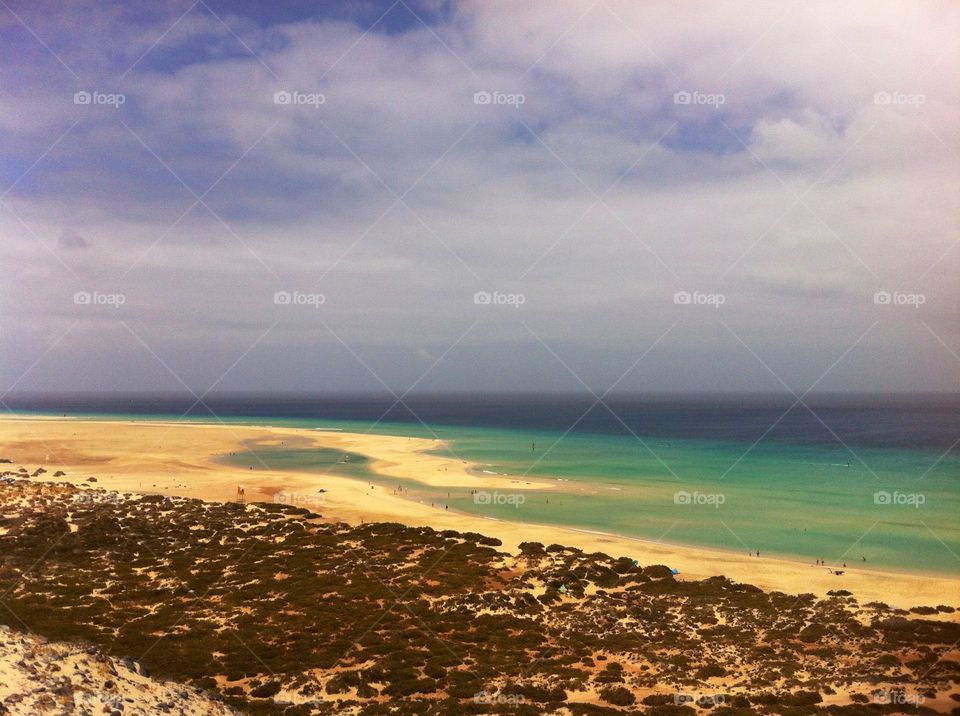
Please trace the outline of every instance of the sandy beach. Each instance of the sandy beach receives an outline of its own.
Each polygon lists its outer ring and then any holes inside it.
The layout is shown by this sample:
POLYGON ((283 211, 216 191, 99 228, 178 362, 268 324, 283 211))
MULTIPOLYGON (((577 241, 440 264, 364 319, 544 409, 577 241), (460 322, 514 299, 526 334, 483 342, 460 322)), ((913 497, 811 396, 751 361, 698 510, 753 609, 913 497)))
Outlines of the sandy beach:
POLYGON ((481 473, 475 465, 427 452, 443 446, 439 441, 419 438, 258 426, 155 422, 130 422, 43 417, 0 418, 0 457, 12 461, 5 469, 47 470, 34 480, 67 481, 111 490, 185 496, 220 502, 236 499, 237 487, 243 485, 246 501, 294 501, 323 514, 324 520, 349 522, 393 521, 408 525, 477 532, 501 539, 505 550, 513 551, 524 541, 561 544, 636 559, 642 564, 665 564, 680 571, 679 578, 697 579, 721 575, 769 590, 824 595, 830 590, 846 589, 862 602, 879 601, 898 607, 960 603, 960 580, 943 576, 898 573, 884 570, 849 568, 840 577, 812 564, 780 558, 759 558, 713 549, 675 545, 557 526, 523 524, 468 515, 425 505, 360 479, 295 471, 252 470, 223 464, 217 458, 245 450, 244 441, 281 446, 291 441, 367 455, 371 469, 382 476, 456 489, 559 489, 555 484, 481 473))

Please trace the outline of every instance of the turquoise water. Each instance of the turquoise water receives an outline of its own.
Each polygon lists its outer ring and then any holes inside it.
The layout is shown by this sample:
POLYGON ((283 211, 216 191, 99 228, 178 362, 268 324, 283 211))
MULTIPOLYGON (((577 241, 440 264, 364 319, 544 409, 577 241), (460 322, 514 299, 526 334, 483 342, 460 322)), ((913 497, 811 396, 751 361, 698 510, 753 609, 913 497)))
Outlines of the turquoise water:
MULTIPOLYGON (((830 564, 862 565, 910 570, 960 575, 960 458, 934 450, 857 447, 854 453, 843 446, 808 446, 744 442, 572 433, 560 439, 560 432, 385 423, 307 419, 223 418, 223 422, 328 429, 433 438, 450 441, 450 448, 438 447, 436 453, 480 464, 479 469, 518 477, 517 488, 476 496, 465 489, 436 489, 410 480, 404 485, 412 498, 473 514, 535 523, 564 525, 668 542, 825 561, 830 564), (554 482, 557 488, 544 491, 523 490, 523 479, 554 482)), ((287 443, 281 448, 250 444, 251 453, 223 457, 226 461, 260 470, 298 469, 361 478, 391 488, 401 481, 371 476, 363 457, 287 443)), ((162 419, 159 415, 116 415, 104 416, 119 419, 162 419)))

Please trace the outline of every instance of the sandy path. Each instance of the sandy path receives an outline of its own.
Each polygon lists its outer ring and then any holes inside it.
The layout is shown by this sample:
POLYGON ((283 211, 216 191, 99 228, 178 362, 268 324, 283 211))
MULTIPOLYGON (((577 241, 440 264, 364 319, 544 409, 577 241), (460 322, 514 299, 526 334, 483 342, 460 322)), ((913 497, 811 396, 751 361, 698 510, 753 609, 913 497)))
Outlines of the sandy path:
POLYGON ((811 592, 823 596, 830 589, 848 589, 862 601, 882 601, 898 607, 945 604, 960 605, 960 579, 854 568, 837 577, 812 564, 776 558, 759 558, 713 549, 673 545, 570 528, 508 522, 448 511, 413 501, 359 479, 292 471, 272 472, 220 465, 215 457, 245 450, 241 441, 250 440, 276 445, 307 440, 320 447, 336 448, 369 456, 372 469, 385 476, 417 480, 435 487, 483 489, 561 489, 555 484, 471 472, 475 467, 454 459, 424 453, 442 446, 439 440, 271 427, 146 422, 95 421, 32 417, 28 418, 0 418, 0 457, 13 460, 7 469, 44 467, 48 472, 37 479, 66 480, 83 485, 88 475, 97 477, 97 487, 114 490, 173 494, 215 501, 234 500, 238 484, 244 486, 248 502, 278 497, 322 513, 326 518, 354 523, 362 521, 395 521, 410 525, 478 532, 499 538, 511 552, 522 541, 563 544, 637 559, 642 564, 661 563, 679 569, 682 577, 701 578, 718 575, 789 593, 811 592), (65 477, 53 478, 56 470, 66 471, 65 477))

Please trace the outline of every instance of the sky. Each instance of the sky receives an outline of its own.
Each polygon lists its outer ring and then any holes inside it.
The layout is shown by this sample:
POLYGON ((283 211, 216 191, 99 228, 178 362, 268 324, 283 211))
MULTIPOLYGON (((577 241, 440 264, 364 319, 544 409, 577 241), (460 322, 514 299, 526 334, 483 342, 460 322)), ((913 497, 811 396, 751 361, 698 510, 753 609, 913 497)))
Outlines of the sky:
POLYGON ((625 0, 545 2, 225 2, 1 2, 0 10, 0 231, 0 397, 21 391, 364 392, 680 392, 957 391, 960 386, 960 156, 959 7, 955 2, 636 2, 625 0))

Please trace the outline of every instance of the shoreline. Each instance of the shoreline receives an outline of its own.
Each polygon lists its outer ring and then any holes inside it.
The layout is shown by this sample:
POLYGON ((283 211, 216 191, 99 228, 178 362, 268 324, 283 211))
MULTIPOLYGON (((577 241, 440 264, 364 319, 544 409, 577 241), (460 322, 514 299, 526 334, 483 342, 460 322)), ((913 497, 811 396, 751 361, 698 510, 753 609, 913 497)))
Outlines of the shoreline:
MULTIPOLYGON (((566 526, 553 523, 528 522, 524 524, 577 533, 590 537, 603 538, 618 542, 625 541, 636 542, 642 545, 654 545, 679 550, 700 550, 714 552, 719 556, 738 557, 743 556, 743 552, 719 547, 698 545, 689 543, 677 542, 666 539, 660 540, 580 527, 566 526)), ((960 590, 960 575, 955 576, 941 572, 904 569, 874 565, 867 570, 872 574, 904 577, 911 576, 924 579, 933 579, 956 580, 960 590)), ((829 565, 812 565, 796 555, 788 555, 769 551, 769 556, 762 559, 777 560, 801 567, 810 567, 826 569, 829 565)), ((464 512, 456 511, 456 514, 510 525, 518 523, 504 518, 479 516, 464 512)), ((748 556, 744 559, 752 559, 748 556)))
POLYGON ((309 439, 313 445, 366 455, 371 471, 381 478, 414 480, 432 487, 487 488, 559 489, 555 483, 479 473, 476 464, 426 453, 443 443, 432 439, 257 425, 33 416, 0 418, 0 436, 5 458, 15 458, 10 468, 43 466, 47 472, 30 480, 63 481, 110 490, 176 495, 226 503, 236 497, 236 485, 244 485, 247 501, 273 501, 278 492, 286 492, 286 501, 322 513, 324 521, 351 522, 390 522, 484 534, 502 540, 504 550, 515 553, 520 542, 556 543, 617 557, 627 555, 643 564, 662 564, 679 569, 681 579, 699 579, 720 575, 769 590, 798 594, 811 592, 823 598, 829 590, 846 589, 863 602, 878 601, 900 608, 946 604, 960 607, 960 577, 885 569, 848 567, 842 576, 831 575, 822 567, 781 556, 759 558, 719 548, 671 543, 577 527, 514 521, 433 507, 354 477, 293 470, 279 472, 245 469, 216 461, 232 452, 246 451, 244 440, 283 444, 286 439, 309 439), (68 474, 53 477, 59 469, 68 474), (317 488, 327 490, 318 497, 317 488))

